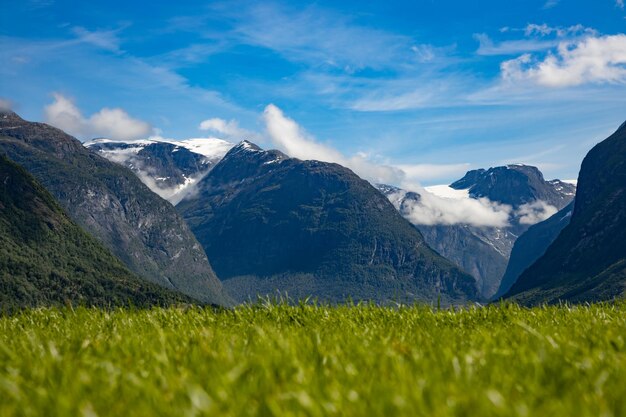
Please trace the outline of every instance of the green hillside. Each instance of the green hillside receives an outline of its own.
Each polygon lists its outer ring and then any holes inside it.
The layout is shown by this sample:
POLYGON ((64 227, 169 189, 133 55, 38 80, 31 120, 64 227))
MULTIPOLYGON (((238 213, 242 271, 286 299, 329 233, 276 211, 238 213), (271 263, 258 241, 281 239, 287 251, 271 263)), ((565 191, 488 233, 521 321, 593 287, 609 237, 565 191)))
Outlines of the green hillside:
POLYGON ((99 243, 71 221, 54 199, 32 176, 19 166, 0 154, 0 310, 9 311, 22 307, 60 305, 68 303, 101 306, 119 306, 126 305, 145 306, 157 304, 164 305, 188 300, 188 298, 139 279, 99 243))

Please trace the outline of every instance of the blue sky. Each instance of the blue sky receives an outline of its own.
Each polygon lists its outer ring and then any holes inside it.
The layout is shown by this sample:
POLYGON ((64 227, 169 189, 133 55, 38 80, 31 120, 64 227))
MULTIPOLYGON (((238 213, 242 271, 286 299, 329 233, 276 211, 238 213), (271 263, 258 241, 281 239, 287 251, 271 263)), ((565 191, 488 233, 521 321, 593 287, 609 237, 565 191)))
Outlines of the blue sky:
POLYGON ((284 143, 274 138, 282 132, 267 124, 282 118, 296 125, 300 136, 348 159, 358 157, 373 163, 402 167, 422 184, 447 183, 461 176, 467 169, 519 162, 538 165, 549 178, 576 178, 580 163, 586 152, 626 120, 626 13, 622 0, 452 1, 239 2, 152 2, 28 0, 4 3, 0 29, 0 98, 27 119, 52 122, 82 138, 113 135, 146 136, 155 132, 165 137, 183 139, 211 134, 233 140, 246 135, 266 146, 284 143), (209 131, 199 129, 204 120, 213 120, 209 131))

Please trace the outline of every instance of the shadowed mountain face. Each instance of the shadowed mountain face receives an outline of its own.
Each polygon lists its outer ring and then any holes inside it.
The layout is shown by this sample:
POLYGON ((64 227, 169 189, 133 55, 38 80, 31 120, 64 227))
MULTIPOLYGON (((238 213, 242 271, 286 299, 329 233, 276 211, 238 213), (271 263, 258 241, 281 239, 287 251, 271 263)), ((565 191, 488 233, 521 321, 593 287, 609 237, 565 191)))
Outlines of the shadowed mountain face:
POLYGON ((103 307, 131 305, 139 307, 154 305, 166 305, 176 302, 190 302, 187 297, 145 281, 133 274, 117 259, 96 240, 71 221, 54 199, 27 171, 0 155, 0 310, 12 311, 25 307, 60 305, 68 303, 90 305, 103 307))
MULTIPOLYGON (((572 201, 576 187, 558 180, 546 181, 540 171, 535 167, 517 164, 494 168, 469 171, 463 178, 453 183, 450 187, 457 190, 467 190, 471 198, 485 198, 510 207, 509 225, 505 227, 491 227, 462 224, 446 225, 433 225, 415 224, 428 244, 439 253, 476 278, 481 296, 485 298, 492 298, 500 286, 502 277, 505 273, 513 245, 519 236, 527 230, 530 224, 524 215, 534 210, 546 208, 555 212, 572 201)), ((421 197, 418 193, 408 192, 385 185, 378 185, 379 190, 392 199, 400 212, 409 218, 414 205, 419 204, 421 197)))
POLYGON ((607 300, 623 296, 626 282, 626 201, 626 123, 611 136, 596 146, 586 155, 581 167, 574 209, 569 225, 564 228, 542 257, 522 274, 505 296, 526 304, 553 303, 560 300, 574 302, 607 300))
POLYGON ((227 154, 198 185, 197 195, 182 201, 177 207, 183 215, 213 261, 213 266, 233 295, 240 299, 284 291, 297 298, 312 295, 326 301, 369 300, 384 302, 392 300, 436 302, 439 296, 444 303, 459 303, 477 298, 474 279, 428 248, 419 232, 403 219, 386 198, 368 183, 344 167, 334 164, 293 159, 277 151, 264 151, 249 142, 242 142, 227 154))
POLYGON ((507 292, 517 280, 520 275, 538 259, 542 256, 550 245, 570 222, 574 206, 573 202, 548 219, 532 226, 516 240, 504 275, 500 284, 500 287, 494 298, 499 298, 507 292))
POLYGON ((25 168, 56 198, 76 223, 98 239, 133 272, 149 281, 171 289, 176 289, 201 301, 218 304, 228 303, 220 282, 215 276, 201 247, 195 239, 182 219, 170 204, 152 192, 128 169, 113 163, 86 149, 79 141, 59 130, 45 124, 24 121, 13 112, 0 114, 0 151, 25 168))

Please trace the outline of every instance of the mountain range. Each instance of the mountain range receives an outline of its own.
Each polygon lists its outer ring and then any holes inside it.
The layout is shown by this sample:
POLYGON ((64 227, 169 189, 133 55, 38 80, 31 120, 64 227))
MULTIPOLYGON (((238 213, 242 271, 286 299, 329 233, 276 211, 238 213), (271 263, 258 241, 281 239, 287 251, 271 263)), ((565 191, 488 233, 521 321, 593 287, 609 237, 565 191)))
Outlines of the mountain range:
MULTIPOLYGON (((469 171, 464 177, 445 187, 427 187, 426 191, 447 197, 461 195, 465 198, 484 199, 502 205, 511 211, 506 225, 495 227, 466 224, 415 224, 427 244, 476 279, 480 297, 486 299, 494 297, 505 274, 514 243, 532 224, 547 217, 572 201, 576 188, 574 184, 558 180, 546 181, 540 171, 535 167, 519 164, 469 171)), ((86 143, 87 147, 114 161, 121 163, 138 173, 141 179, 155 191, 159 192, 158 180, 166 179, 170 181, 167 186, 185 190, 169 201, 176 203, 190 193, 196 193, 199 179, 204 177, 233 145, 217 139, 194 139, 196 146, 203 144, 204 150, 201 155, 185 141, 177 142, 175 147, 169 142, 146 140, 127 142, 102 139, 86 143), (190 164, 180 162, 183 158, 175 157, 175 153, 180 153, 182 149, 186 153, 195 153, 194 161, 210 160, 205 169, 196 169, 197 163, 190 164), (176 176, 167 172, 184 171, 188 174, 176 176), (164 160, 168 163, 166 168, 156 169, 164 160), (166 156, 160 156, 164 150, 171 154, 166 156), (191 182, 186 179, 190 177, 199 178, 191 182)), ((393 186, 379 184, 375 186, 392 201, 398 210, 410 220, 411 205, 419 203, 420 195, 416 192, 407 192, 393 186)))
MULTIPOLYGON (((543 216, 561 209, 572 201, 576 189, 575 185, 558 180, 545 181, 541 172, 535 167, 519 164, 470 171, 462 178, 449 185, 449 190, 434 187, 424 190, 447 196, 465 196, 475 199, 486 199, 490 202, 499 204, 509 211, 508 220, 505 225, 496 227, 465 224, 415 224, 431 247, 476 278, 481 296, 488 299, 496 293, 506 269, 513 246, 519 236, 543 216), (464 191, 455 193, 450 191, 464 191)), ((410 192, 388 185, 378 185, 379 190, 388 197, 405 217, 412 221, 411 214, 420 203, 422 196, 417 192, 410 192)))
POLYGON ((184 293, 202 302, 226 305, 231 302, 213 271, 201 246, 172 205, 154 193, 130 170, 106 159, 84 147, 80 141, 49 125, 25 121, 13 112, 3 112, 0 116, 0 151, 30 172, 54 197, 78 225, 97 239, 130 269, 135 274, 150 282, 184 293))
POLYGON ((561 180, 546 180, 536 167, 520 164, 473 170, 448 186, 428 187, 417 192, 382 184, 374 186, 339 164, 292 158, 276 150, 265 150, 246 140, 236 145, 216 138, 174 141, 157 138, 134 141, 95 139, 84 144, 47 124, 27 122, 13 112, 0 113, 0 171, 6 180, 1 202, 3 252, 0 258, 0 296, 9 307, 80 302, 96 305, 145 305, 192 301, 224 305, 279 294, 298 299, 312 296, 324 302, 362 301, 461 304, 505 297, 530 305, 544 302, 608 300, 623 295, 626 257, 622 243, 625 229, 626 125, 589 152, 581 168, 578 186, 561 180), (467 200, 485 205, 504 217, 496 224, 475 222, 423 221, 414 214, 434 198, 462 206, 467 200), (35 262, 29 275, 28 258, 35 262))

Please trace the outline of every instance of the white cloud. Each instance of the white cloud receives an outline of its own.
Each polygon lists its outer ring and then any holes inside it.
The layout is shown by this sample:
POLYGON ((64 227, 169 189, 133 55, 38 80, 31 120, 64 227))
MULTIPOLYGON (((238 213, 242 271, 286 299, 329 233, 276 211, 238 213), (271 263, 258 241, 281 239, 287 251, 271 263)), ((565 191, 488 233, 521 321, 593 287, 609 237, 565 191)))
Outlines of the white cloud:
POLYGON ((527 36, 537 35, 542 36, 547 36, 553 34, 559 37, 572 36, 584 34, 593 36, 597 35, 597 31, 592 28, 586 27, 580 24, 567 27, 553 27, 546 24, 535 24, 529 23, 524 29, 524 34, 527 36))
POLYGON ((0 111, 8 111, 12 110, 13 104, 11 101, 11 100, 0 97, 0 111))
POLYGON ((549 9, 554 7, 558 5, 560 1, 561 0, 547 0, 543 7, 543 9, 549 9))
POLYGON ((219 134, 230 140, 240 141, 246 139, 255 139, 260 138, 258 134, 254 132, 241 128, 236 120, 232 120, 228 121, 220 118, 213 118, 202 121, 199 126, 199 129, 219 134))
POLYGON ((525 29, 525 36, 529 36, 533 34, 538 34, 543 36, 548 35, 552 33, 553 29, 546 24, 545 23, 540 25, 536 24, 528 24, 526 28, 525 29))
MULTIPOLYGON (((218 18, 222 24, 230 21, 233 30, 226 33, 210 30, 208 36, 224 38, 230 36, 237 42, 264 47, 275 51, 287 59, 292 61, 308 63, 315 66, 328 66, 342 69, 348 72, 364 68, 384 68, 395 67, 414 58, 411 50, 412 40, 408 37, 359 25, 349 18, 318 6, 292 7, 274 4, 270 2, 253 2, 233 8, 214 7, 210 18, 218 18)), ((193 30, 198 30, 197 23, 192 21, 192 25, 197 25, 193 30)))
POLYGON ((479 47, 477 51, 478 55, 488 56, 501 55, 512 55, 524 52, 535 51, 543 51, 554 47, 558 45, 558 41, 551 39, 546 40, 544 39, 523 39, 503 41, 499 43, 495 43, 487 34, 482 33, 480 34, 475 34, 474 37, 479 43, 479 47))
POLYGON ((517 33, 522 32, 527 38, 521 39, 505 40, 497 43, 492 40, 487 34, 483 33, 474 34, 474 38, 479 42, 479 47, 476 53, 484 56, 501 55, 510 55, 531 52, 544 51, 557 47, 564 38, 573 41, 583 36, 597 36, 597 30, 579 24, 566 27, 555 27, 544 24, 529 23, 523 28, 501 28, 500 33, 517 33))
POLYGON ((616 0, 616 7, 617 7, 623 10, 625 6, 624 0, 616 0))
POLYGON ((525 80, 541 85, 551 87, 562 87, 575 86, 588 83, 626 83, 626 34, 597 37, 587 37, 581 40, 572 42, 561 42, 555 54, 550 52, 544 60, 538 60, 528 53, 517 58, 503 62, 501 66, 501 76, 506 81, 518 82, 525 80))
POLYGON ((105 137, 118 140, 123 139, 130 140, 144 137, 151 133, 152 129, 148 123, 142 121, 131 117, 123 110, 119 108, 104 108, 87 118, 83 116, 79 109, 71 100, 60 94, 54 92, 54 102, 44 108, 46 121, 50 124, 80 138, 85 138, 97 136, 105 137))
POLYGON ((519 224, 532 225, 538 223, 547 219, 557 213, 558 209, 554 206, 550 205, 543 201, 539 200, 534 202, 525 204, 517 209, 515 214, 519 217, 519 224))
POLYGON ((82 42, 87 43, 112 52, 120 52, 120 41, 117 35, 121 29, 106 31, 90 31, 83 27, 73 27, 72 30, 73 34, 82 42))
POLYGON ((465 224, 480 227, 506 227, 509 223, 509 218, 512 207, 493 202, 486 198, 475 199, 471 198, 448 198, 437 196, 418 186, 414 185, 412 189, 420 196, 416 199, 405 198, 407 192, 403 191, 389 195, 389 199, 407 220, 416 225, 444 225, 465 224))
POLYGON ((403 171, 407 180, 417 182, 434 180, 456 176, 461 176, 467 172, 470 168, 470 163, 461 163, 459 164, 405 164, 393 165, 397 168, 403 171))
POLYGON ((404 173, 397 168, 373 163, 360 154, 348 158, 334 148, 318 142, 298 125, 295 121, 285 116, 281 110, 271 103, 265 109, 263 115, 268 135, 273 144, 290 156, 305 160, 315 160, 338 163, 351 169, 360 176, 374 183, 400 183, 404 177, 404 173))

